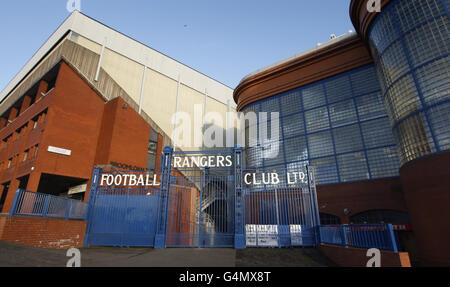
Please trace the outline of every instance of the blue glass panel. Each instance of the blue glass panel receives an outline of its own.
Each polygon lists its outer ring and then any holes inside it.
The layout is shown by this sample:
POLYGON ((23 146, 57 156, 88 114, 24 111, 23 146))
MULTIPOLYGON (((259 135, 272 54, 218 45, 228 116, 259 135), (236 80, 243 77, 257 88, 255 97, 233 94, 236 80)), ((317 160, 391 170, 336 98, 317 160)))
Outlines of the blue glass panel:
POLYGON ((325 95, 324 90, 322 85, 315 85, 302 89, 303 108, 306 109, 304 110, 324 105, 326 104, 325 95))
POLYGON ((338 128, 333 130, 335 145, 336 149, 336 153, 342 153, 360 150, 364 149, 363 148, 362 140, 360 130, 358 124, 354 125, 338 128))
POLYGON ((321 132, 313 134, 308 135, 308 143, 310 155, 311 159, 312 158, 330 155, 333 154, 333 147, 331 135, 330 131, 324 131, 326 132, 321 132))

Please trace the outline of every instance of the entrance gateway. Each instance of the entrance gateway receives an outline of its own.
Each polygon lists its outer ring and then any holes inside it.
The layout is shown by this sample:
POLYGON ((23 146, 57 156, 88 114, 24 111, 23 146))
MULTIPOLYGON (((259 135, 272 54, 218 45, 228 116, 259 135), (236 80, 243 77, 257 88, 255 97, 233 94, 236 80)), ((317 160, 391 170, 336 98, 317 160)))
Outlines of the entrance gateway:
POLYGON ((85 238, 85 246, 152 246, 156 248, 173 247, 232 247, 236 248, 261 247, 315 246, 319 241, 317 228, 320 224, 313 167, 307 167, 289 170, 285 168, 273 167, 254 169, 244 167, 243 158, 244 151, 239 146, 233 149, 192 151, 175 151, 170 147, 165 147, 162 155, 160 171, 124 171, 109 169, 94 168, 89 200, 88 222, 85 238))

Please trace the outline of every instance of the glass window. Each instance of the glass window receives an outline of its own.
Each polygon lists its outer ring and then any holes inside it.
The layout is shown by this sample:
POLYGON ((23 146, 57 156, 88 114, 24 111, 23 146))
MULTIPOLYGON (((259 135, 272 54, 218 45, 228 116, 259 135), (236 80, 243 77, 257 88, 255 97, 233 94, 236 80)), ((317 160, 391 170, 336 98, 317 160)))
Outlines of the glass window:
POLYGON ((352 97, 352 90, 351 90, 349 78, 347 74, 342 75, 344 76, 340 76, 336 78, 331 79, 325 82, 326 94, 328 100, 328 104, 332 103, 352 97))
POLYGON ((372 148, 390 145, 394 145, 394 139, 391 130, 390 124, 387 117, 378 119, 362 123, 361 126, 364 140, 366 148, 372 148))
POLYGON ((365 156, 363 152, 356 153, 348 154, 338 156, 337 158, 339 169, 340 178, 342 182, 368 179, 370 178, 368 170, 365 156))
POLYGON ((450 102, 428 109, 428 113, 431 124, 433 127, 434 133, 437 143, 441 150, 446 150, 450 149, 450 102))
POLYGON ((337 127, 342 125, 347 124, 353 123, 357 121, 357 118, 356 111, 354 103, 352 99, 334 104, 331 104, 329 108, 332 127, 337 127))
POLYGON ((427 23, 422 25, 405 35, 405 43, 413 66, 416 67, 436 57, 450 53, 450 31, 446 31, 443 29, 448 21, 448 15, 441 16, 443 17, 432 20, 427 23))
POLYGON ((404 32, 408 31, 412 27, 423 22, 428 19, 445 11, 441 0, 407 0, 407 4, 403 3, 394 6, 393 12, 394 14, 390 17, 396 17, 400 29, 404 32))
POLYGON ((286 162, 290 162, 304 160, 308 159, 308 152, 306 142, 306 140, 304 136, 288 139, 284 141, 286 156, 286 162))
POLYGON ((362 140, 360 131, 358 123, 355 125, 347 126, 339 128, 333 130, 335 145, 336 149, 336 153, 343 153, 353 151, 362 150, 363 148, 362 140))
POLYGON ((269 141, 262 145, 262 149, 264 160, 264 166, 269 166, 281 163, 285 162, 284 161, 284 151, 283 142, 277 141, 269 141))
POLYGON ((380 86, 378 81, 378 77, 377 77, 375 68, 372 66, 367 67, 369 68, 362 69, 351 73, 350 75, 352 87, 354 96, 358 96, 378 91, 380 90, 380 86))
POLYGON ((306 126, 307 130, 308 133, 325 129, 329 128, 329 124, 328 111, 327 107, 322 107, 313 110, 307 111, 305 113, 306 126))
POLYGON ((388 114, 394 127, 394 137, 399 148, 401 164, 419 157, 437 151, 443 139, 445 148, 440 150, 448 149, 446 139, 448 132, 438 120, 443 116, 439 107, 449 98, 450 84, 450 25, 448 13, 449 0, 411 0, 409 1, 392 1, 387 8, 382 11, 372 25, 369 35, 369 43, 372 54, 375 58, 376 68, 380 77, 383 90, 386 95, 385 101, 388 114), (437 111, 438 115, 434 116, 433 112, 437 111), (401 35, 396 32, 401 30, 401 35))
MULTIPOLYGON (((364 180, 370 178, 368 166, 369 162, 367 154, 370 153, 370 164, 374 165, 373 178, 398 176, 398 156, 390 123, 388 119, 384 103, 373 65, 368 66, 333 77, 312 85, 290 91, 274 97, 246 107, 243 111, 267 112, 277 110, 278 99, 281 105, 282 113, 280 123, 282 130, 278 130, 280 138, 279 142, 273 140, 270 131, 272 122, 259 122, 257 126, 259 134, 267 131, 269 140, 256 147, 257 141, 248 139, 248 126, 246 130, 246 144, 253 143, 253 147, 246 147, 246 155, 247 167, 271 170, 276 167, 284 168, 288 170, 303 169, 309 162, 317 171, 318 184, 326 184, 364 180), (278 152, 273 158, 264 158, 264 152, 270 149, 274 142, 279 143, 278 152), (326 105, 325 96, 325 86, 329 91, 330 98, 333 103, 326 105)), ((397 100, 389 104, 396 107, 402 105, 397 100)), ((399 85, 406 85, 399 80, 399 85)))
POLYGON ((359 117, 361 121, 366 120, 377 118, 381 116, 386 116, 386 110, 381 93, 380 91, 375 93, 359 97, 356 100, 356 105, 357 103, 359 117))
POLYGON ((326 132, 322 132, 308 135, 308 143, 310 155, 311 159, 312 158, 330 155, 333 154, 333 147, 331 135, 330 131, 324 131, 326 132))
POLYGON ((324 105, 326 104, 324 89, 323 90, 323 85, 319 84, 317 85, 312 86, 302 89, 303 108, 306 109, 304 110, 324 105))
POLYGON ((373 179, 377 178, 381 178, 398 176, 399 172, 400 164, 396 147, 388 147, 386 148, 368 150, 367 153, 371 175, 373 179))
POLYGON ((283 116, 299 112, 302 110, 301 97, 300 92, 299 90, 295 90, 285 94, 280 97, 281 107, 282 105, 282 112, 283 116))
POLYGON ((268 114, 268 118, 270 117, 270 113, 273 112, 280 112, 280 108, 279 99, 278 97, 271 97, 271 98, 263 100, 261 103, 261 111, 263 112, 267 112, 268 114))
POLYGON ((293 115, 282 118, 283 128, 283 133, 285 138, 290 137, 306 133, 305 132, 303 116, 303 113, 298 113, 293 115))
POLYGON ((328 158, 324 158, 313 160, 311 160, 311 165, 315 168, 317 179, 317 184, 321 185, 339 182, 338 179, 336 162, 334 157, 326 157, 328 158))
POLYGON ((385 76, 386 84, 389 86, 402 75, 407 72, 409 68, 407 60, 405 54, 403 53, 403 49, 400 41, 396 41, 392 46, 390 46, 387 50, 381 57, 380 61, 380 65, 382 69, 382 71, 385 76))
POLYGON ((443 100, 450 99, 450 68, 448 68, 450 61, 450 55, 439 60, 430 63, 416 70, 417 78, 419 84, 421 89, 424 100, 427 105, 432 105, 438 103, 443 100))

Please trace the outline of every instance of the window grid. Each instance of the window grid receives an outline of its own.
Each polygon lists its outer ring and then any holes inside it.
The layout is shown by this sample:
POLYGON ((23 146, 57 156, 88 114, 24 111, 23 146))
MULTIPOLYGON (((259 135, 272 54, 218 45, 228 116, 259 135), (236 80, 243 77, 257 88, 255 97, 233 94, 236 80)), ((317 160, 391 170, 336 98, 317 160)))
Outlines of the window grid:
POLYGON ((266 107, 271 111, 280 111, 280 152, 277 159, 266 159, 258 158, 263 152, 255 152, 262 147, 248 148, 251 156, 247 157, 248 166, 262 168, 274 168, 282 164, 287 168, 310 164, 316 168, 319 185, 327 184, 398 176, 398 155, 387 161, 384 153, 377 153, 372 151, 387 149, 396 153, 397 148, 394 143, 393 136, 389 124, 382 126, 387 137, 382 137, 369 140, 369 147, 365 143, 366 139, 364 125, 374 124, 381 120, 388 123, 387 111, 380 109, 380 96, 381 92, 373 65, 368 65, 310 85, 292 90, 270 98, 262 100, 245 107, 243 111, 262 111, 267 112, 266 107), (349 96, 343 97, 329 105, 326 86, 327 81, 334 81, 338 78, 347 80, 351 92, 349 96), (356 139, 357 144, 352 143, 351 147, 346 146, 349 142, 345 134, 343 136, 339 133, 346 130, 351 130, 356 139), (339 124, 339 106, 348 107, 342 109, 353 116, 339 124), (362 112, 364 120, 359 118, 359 111, 370 110, 370 103, 376 103, 377 113, 368 115, 362 112), (366 91, 361 84, 354 90, 353 83, 357 79, 364 79, 370 88, 366 91), (312 119, 320 111, 323 118, 319 118, 320 124, 314 123, 308 124, 308 119, 312 119), (312 102, 311 94, 319 98, 317 103, 312 102), (383 164, 387 165, 384 172, 378 171, 383 164), (375 173, 371 173, 370 165, 373 161, 375 173), (295 100, 292 95, 299 96, 301 100, 295 100), (278 107, 269 107, 268 101, 278 107), (368 157, 369 151, 371 155, 370 161, 368 157), (359 170, 354 170, 355 165, 359 170), (306 92, 306 98, 302 95, 306 92), (356 157, 358 163, 354 163, 356 157), (339 170, 342 165, 343 171, 339 170), (370 79, 367 75, 372 75, 370 79), (341 175, 345 177, 341 180, 341 175), (376 85, 377 89, 372 88, 376 85), (317 92, 321 91, 322 95, 317 92))
POLYGON ((415 0, 405 1, 393 0, 375 20, 369 33, 370 37, 370 49, 374 55, 378 73, 382 79, 383 91, 396 140, 400 149, 400 160, 402 164, 430 153, 448 150, 448 129, 442 128, 442 121, 436 121, 437 117, 432 113, 440 113, 450 100, 450 39, 449 0, 415 0), (407 70, 400 73, 398 67, 386 65, 384 58, 391 59, 401 57, 407 59, 407 70), (389 29, 395 30, 396 36, 383 38, 381 31, 385 31, 389 29), (393 49, 394 45, 400 49, 393 49))

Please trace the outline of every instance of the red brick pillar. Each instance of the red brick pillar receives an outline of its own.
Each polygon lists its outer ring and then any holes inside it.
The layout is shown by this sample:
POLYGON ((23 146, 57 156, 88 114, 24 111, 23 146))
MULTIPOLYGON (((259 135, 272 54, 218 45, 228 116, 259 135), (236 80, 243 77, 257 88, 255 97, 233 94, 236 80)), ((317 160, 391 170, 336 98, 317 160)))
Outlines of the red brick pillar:
POLYGON ((18 114, 22 114, 30 105, 31 103, 31 99, 32 100, 30 96, 26 95, 23 100, 22 105, 20 109, 20 113, 18 114))
POLYGON ((12 121, 17 117, 18 113, 18 109, 14 107, 12 107, 9 114, 8 121, 12 121))
POLYGON ((4 213, 9 213, 10 210, 16 193, 17 188, 19 187, 19 180, 16 179, 12 179, 10 183, 10 184, 6 198, 3 208, 1 212, 4 213))
POLYGON ((7 123, 7 119, 2 117, 1 119, 0 117, 0 129, 4 128, 5 127, 7 123))
POLYGON ((400 176, 411 220, 413 231, 416 239, 419 255, 420 262, 425 266, 450 266, 450 230, 449 226, 450 210, 450 179, 449 175, 450 169, 450 151, 432 155, 411 161, 403 165, 400 170, 400 176))
POLYGON ((42 82, 40 82, 36 96, 36 101, 40 100, 42 97, 42 93, 46 94, 45 93, 47 92, 48 84, 46 81, 42 80, 40 81, 42 82))
POLYGON ((30 173, 30 174, 27 185, 26 190, 30 191, 37 192, 39 184, 41 173, 36 171, 34 171, 30 173))

